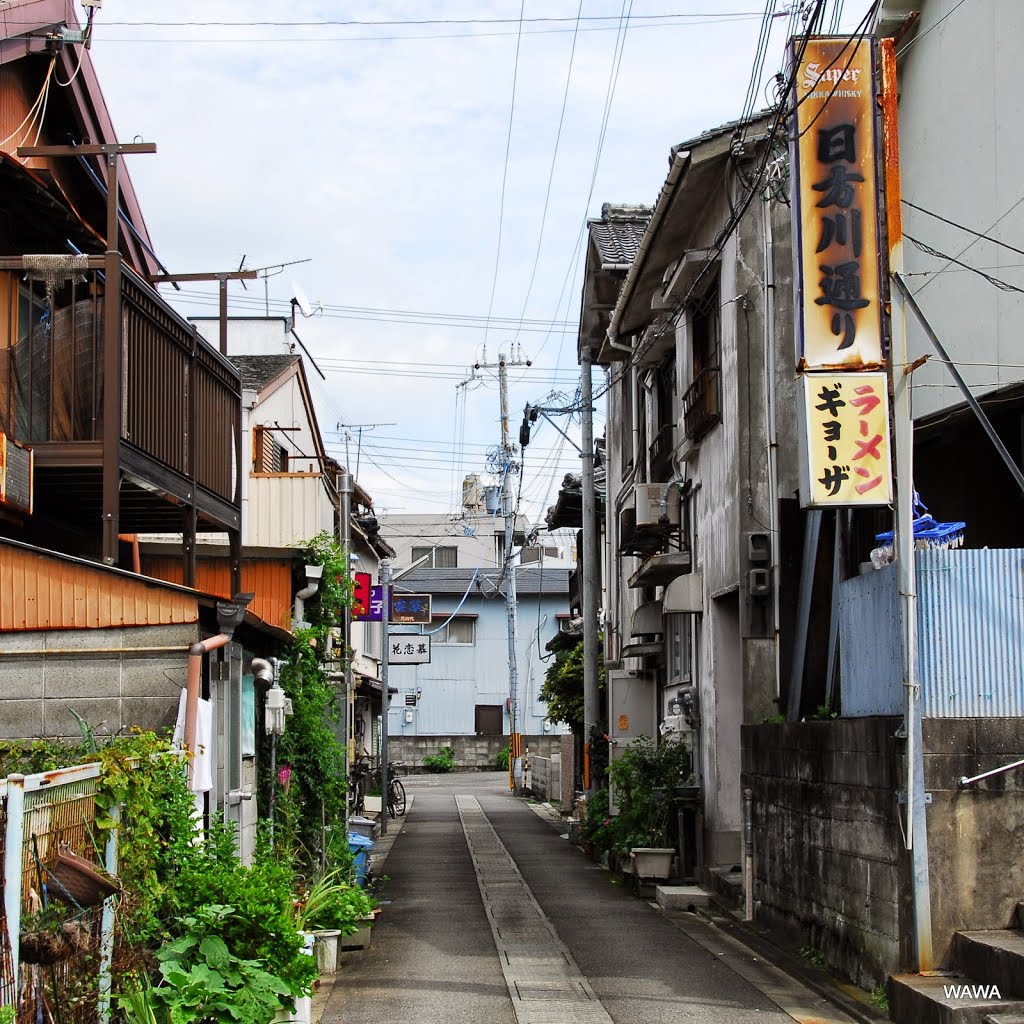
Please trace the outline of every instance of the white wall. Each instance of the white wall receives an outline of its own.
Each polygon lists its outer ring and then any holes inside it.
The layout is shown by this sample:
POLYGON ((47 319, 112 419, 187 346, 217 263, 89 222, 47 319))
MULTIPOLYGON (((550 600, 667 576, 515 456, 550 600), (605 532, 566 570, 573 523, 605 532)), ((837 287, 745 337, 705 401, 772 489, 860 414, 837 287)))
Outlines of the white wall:
MULTIPOLYGON (((1024 203, 1012 209, 1022 197, 1021 168, 1024 164, 1024 93, 1021 89, 1020 42, 1024 37, 1024 4, 1012 0, 956 5, 956 0, 920 0, 912 6, 922 11, 917 30, 902 46, 908 49, 899 62, 900 94, 900 140, 903 198, 913 204, 1020 248, 1024 235, 1024 203)), ((954 265, 940 274, 913 275, 941 269, 947 261, 923 254, 908 240, 905 246, 905 263, 912 292, 947 350, 977 394, 1024 379, 1020 326, 1024 310, 1024 294, 1001 291, 979 276, 954 265)), ((1018 287, 1024 287, 1024 259, 1018 254, 904 206, 904 233, 1018 287)), ((914 373, 913 414, 917 417, 963 400, 910 313, 907 317, 914 356, 930 352, 933 362, 914 373)))

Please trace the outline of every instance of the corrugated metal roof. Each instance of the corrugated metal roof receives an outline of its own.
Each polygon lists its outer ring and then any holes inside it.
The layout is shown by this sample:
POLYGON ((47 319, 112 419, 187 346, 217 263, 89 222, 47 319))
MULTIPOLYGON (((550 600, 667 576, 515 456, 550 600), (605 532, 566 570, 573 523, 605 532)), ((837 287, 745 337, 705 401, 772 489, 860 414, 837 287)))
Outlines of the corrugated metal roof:
POLYGON ((603 266, 619 266, 631 263, 635 257, 653 209, 648 206, 603 204, 601 219, 590 220, 590 234, 599 252, 603 266))
POLYGON ((199 594, 181 588, 173 588, 158 581, 149 581, 130 573, 0 538, 0 631, 105 628, 125 626, 190 623, 199 620, 199 594))
POLYGON ((300 356, 292 354, 275 354, 273 355, 230 355, 230 361, 239 369, 243 388, 249 390, 259 391, 288 368, 300 361, 300 356))
MULTIPOLYGON (((252 559, 243 557, 241 571, 241 592, 255 594, 247 609, 267 624, 290 630, 293 596, 292 559, 252 559)), ((230 562, 228 558, 198 558, 196 566, 196 587, 203 592, 223 598, 231 598, 231 581, 230 562)), ((142 566, 146 573, 172 584, 180 584, 182 577, 182 563, 180 557, 164 557, 143 553, 142 566)))
MULTIPOLYGON (((454 594, 463 595, 478 570, 471 568, 456 569, 421 569, 405 574, 395 588, 408 593, 454 594)), ((572 569, 559 567, 553 568, 516 569, 516 588, 518 594, 568 595, 568 582, 572 569)), ((480 568, 475 588, 492 593, 502 572, 498 567, 480 568)), ((504 584, 499 590, 504 593, 504 584)))

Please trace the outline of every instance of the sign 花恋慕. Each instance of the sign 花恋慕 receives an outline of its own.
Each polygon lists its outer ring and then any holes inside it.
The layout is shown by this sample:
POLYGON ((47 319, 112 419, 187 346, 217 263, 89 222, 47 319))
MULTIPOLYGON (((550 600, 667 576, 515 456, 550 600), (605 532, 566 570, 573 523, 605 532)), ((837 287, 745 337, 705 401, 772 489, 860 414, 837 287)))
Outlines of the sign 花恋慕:
POLYGON ((803 373, 799 379, 805 433, 801 464, 801 506, 806 507, 837 507, 888 505, 893 499, 890 446, 887 377, 884 372, 852 371, 853 372, 803 373))
POLYGON ((429 664, 431 659, 431 639, 429 635, 411 634, 388 634, 388 662, 393 665, 410 664, 429 664))
POLYGON ((876 131, 875 55, 871 39, 831 36, 794 39, 791 60, 800 59, 794 79, 795 116, 792 121, 792 188, 796 260, 795 287, 796 295, 798 362, 801 369, 880 367, 884 363, 876 131))
POLYGON ((401 594, 392 592, 389 621, 398 624, 429 624, 431 620, 431 594, 401 594))

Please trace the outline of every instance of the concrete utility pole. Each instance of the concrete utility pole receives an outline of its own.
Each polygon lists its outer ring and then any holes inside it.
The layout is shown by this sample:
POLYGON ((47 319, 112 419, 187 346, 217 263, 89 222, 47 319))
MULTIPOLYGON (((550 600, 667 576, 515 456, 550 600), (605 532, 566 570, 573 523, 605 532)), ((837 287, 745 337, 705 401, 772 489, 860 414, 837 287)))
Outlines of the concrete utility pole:
MULTIPOLYGON (((349 776, 350 762, 349 734, 351 729, 350 720, 350 705, 352 690, 351 607, 346 604, 342 611, 342 654, 344 665, 340 706, 341 710, 341 730, 344 752, 343 756, 344 778, 346 785, 349 776)), ((351 525, 352 479, 346 466, 341 468, 339 476, 340 515, 339 530, 341 546, 351 570, 351 525)), ((344 813, 346 834, 348 830, 348 802, 346 799, 344 813)))
POLYGON ((383 609, 381 628, 382 649, 380 666, 382 691, 380 774, 381 778, 381 802, 380 835, 385 836, 388 830, 388 803, 389 711, 390 703, 389 676, 389 626, 391 603, 391 560, 383 559, 380 564, 380 580, 382 589, 383 609))
POLYGON ((597 573, 598 529, 595 486, 595 458, 593 428, 592 354, 590 346, 583 346, 580 355, 581 372, 582 442, 582 522, 583 534, 582 597, 584 658, 583 666, 584 706, 584 787, 589 792, 592 788, 590 769, 590 744, 591 734, 599 719, 598 670, 598 614, 597 573))
POLYGON ((502 480, 502 510, 505 526, 502 574, 505 578, 506 615, 507 621, 509 696, 509 739, 511 782, 510 786, 519 796, 523 785, 522 738, 519 727, 517 653, 517 603, 516 582, 512 558, 516 512, 513 497, 513 478, 520 470, 513 458, 517 453, 509 438, 508 386, 507 371, 509 366, 531 365, 531 360, 521 358, 521 349, 516 348, 512 357, 499 354, 498 363, 477 362, 473 368, 474 372, 483 369, 497 369, 500 396, 502 480))

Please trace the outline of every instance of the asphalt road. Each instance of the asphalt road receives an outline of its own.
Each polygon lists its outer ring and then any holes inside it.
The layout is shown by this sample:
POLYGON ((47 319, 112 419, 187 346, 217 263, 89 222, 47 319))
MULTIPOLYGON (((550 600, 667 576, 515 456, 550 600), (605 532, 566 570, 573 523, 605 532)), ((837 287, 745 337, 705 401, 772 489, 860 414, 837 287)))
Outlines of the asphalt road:
MULTIPOLYGON (((346 953, 320 1024, 447 1024, 451 1022, 523 1024, 527 1004, 534 1020, 546 1019, 543 1002, 513 1001, 456 803, 456 797, 475 797, 554 933, 549 942, 564 944, 570 971, 582 973, 582 985, 601 1005, 570 1007, 573 1013, 607 1014, 617 1024, 790 1024, 792 1018, 729 965, 729 958, 694 941, 672 924, 670 917, 631 895, 566 841, 526 803, 509 796, 502 774, 409 777, 403 781, 415 799, 385 863, 384 910, 374 930, 371 950, 346 953)), ((585 1018, 566 1015, 552 1024, 585 1018)))

